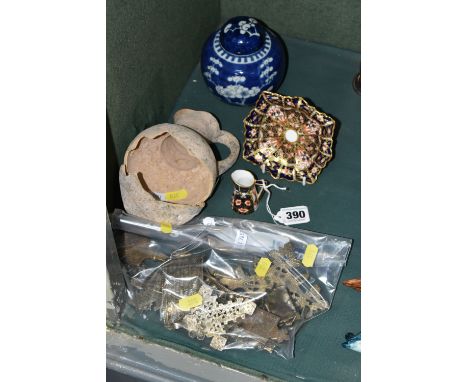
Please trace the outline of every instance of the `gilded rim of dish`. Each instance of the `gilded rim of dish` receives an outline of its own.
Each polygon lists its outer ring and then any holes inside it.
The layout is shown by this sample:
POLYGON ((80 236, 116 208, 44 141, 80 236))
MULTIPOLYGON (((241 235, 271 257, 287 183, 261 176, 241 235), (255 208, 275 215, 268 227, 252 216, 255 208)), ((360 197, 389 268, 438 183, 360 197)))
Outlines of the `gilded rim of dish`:
MULTIPOLYGON (((314 106, 309 104, 303 97, 297 96, 287 96, 268 91, 262 91, 260 94, 253 108, 249 110, 246 117, 243 120, 243 131, 244 141, 242 147, 242 156, 244 160, 257 166, 262 166, 257 163, 247 158, 244 154, 245 142, 248 138, 246 138, 246 130, 247 120, 254 109, 258 114, 266 115, 256 108, 262 97, 270 105, 275 106, 271 102, 265 98, 265 95, 277 96, 281 99, 284 109, 284 102, 285 98, 296 99, 309 107, 313 111, 328 118, 333 122, 331 127, 332 131, 331 138, 327 138, 327 140, 331 140, 332 144, 330 147, 330 155, 324 154, 320 149, 319 152, 327 158, 327 159, 323 167, 317 166, 319 169, 313 182, 305 181, 308 184, 313 184, 317 182, 318 178, 322 171, 328 164, 333 157, 333 137, 335 132, 336 120, 326 113, 320 111, 314 106)), ((268 169, 264 169, 274 180, 285 180, 291 182, 296 182, 303 183, 303 180, 292 179, 288 179, 280 177, 280 170, 285 166, 280 166, 275 177, 268 169)), ((296 107, 291 107, 286 110, 296 109, 296 107)))

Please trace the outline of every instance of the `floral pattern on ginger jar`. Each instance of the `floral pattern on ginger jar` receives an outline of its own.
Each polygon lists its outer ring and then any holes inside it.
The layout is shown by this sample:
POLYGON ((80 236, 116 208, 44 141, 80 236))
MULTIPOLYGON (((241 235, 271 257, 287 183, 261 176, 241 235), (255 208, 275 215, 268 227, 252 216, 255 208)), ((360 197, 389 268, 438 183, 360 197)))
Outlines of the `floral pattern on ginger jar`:
POLYGON ((286 53, 284 45, 277 35, 266 27, 263 23, 252 17, 240 16, 229 20, 209 37, 203 48, 201 60, 201 70, 206 83, 213 93, 228 103, 238 105, 250 105, 254 103, 262 91, 267 90, 276 91, 284 78, 286 69, 286 53))

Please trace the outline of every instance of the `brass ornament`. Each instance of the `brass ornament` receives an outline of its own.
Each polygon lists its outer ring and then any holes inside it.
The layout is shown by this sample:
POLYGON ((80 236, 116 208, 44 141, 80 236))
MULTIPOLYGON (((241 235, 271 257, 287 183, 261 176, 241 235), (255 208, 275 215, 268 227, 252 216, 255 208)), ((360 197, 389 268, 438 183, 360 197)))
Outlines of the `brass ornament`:
MULTIPOLYGON (((251 346, 271 352, 281 343, 289 340, 289 332, 299 320, 311 317, 327 309, 329 305, 320 293, 319 287, 308 280, 308 272, 296 254, 292 243, 288 242, 283 246, 264 255, 271 263, 265 275, 260 278, 255 272, 256 264, 252 264, 253 270, 238 266, 232 268, 233 277, 215 273, 212 269, 203 269, 207 258, 203 251, 192 253, 187 250, 174 253, 142 280, 129 302, 139 311, 159 310, 162 321, 167 329, 186 329, 190 337, 200 340, 211 337, 210 346, 214 349, 221 351, 228 345, 231 333, 244 333, 240 335, 236 334, 236 341, 245 341, 251 346), (197 293, 202 296, 202 304, 189 309, 182 309, 178 304, 180 299, 197 293)), ((141 266, 143 262, 135 261, 134 266, 141 266)), ((142 252, 141 258, 151 254, 142 252)), ((142 274, 150 270, 140 269, 142 274)), ((140 259, 138 252, 133 258, 140 259)))
POLYGON ((218 277, 219 281, 226 287, 232 290, 242 289, 247 292, 255 292, 260 291, 269 293, 277 288, 284 286, 286 289, 296 309, 296 313, 300 316, 304 312, 307 318, 318 312, 328 309, 329 305, 321 295, 315 286, 309 283, 307 279, 300 273, 295 271, 292 266, 297 266, 300 261, 296 259, 291 244, 286 244, 283 248, 269 252, 268 257, 273 261, 266 276, 261 278, 254 275, 241 278, 218 277))
POLYGON ((208 286, 204 285, 197 291, 203 298, 203 304, 192 309, 188 315, 184 316, 182 321, 188 332, 189 336, 201 340, 207 337, 214 337, 210 345, 218 350, 222 350, 221 345, 224 346, 227 340, 222 339, 222 335, 226 333, 225 327, 228 323, 236 321, 238 319, 244 319, 246 315, 252 315, 256 308, 256 304, 252 302, 239 297, 234 301, 228 301, 225 303, 217 303, 217 295, 212 295, 214 290, 208 286))

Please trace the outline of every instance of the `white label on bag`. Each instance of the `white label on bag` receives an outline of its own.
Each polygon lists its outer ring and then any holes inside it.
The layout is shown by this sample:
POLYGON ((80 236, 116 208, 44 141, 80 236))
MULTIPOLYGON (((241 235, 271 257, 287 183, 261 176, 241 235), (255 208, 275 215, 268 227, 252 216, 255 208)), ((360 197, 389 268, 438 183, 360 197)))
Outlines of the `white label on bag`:
POLYGON ((301 224, 310 222, 309 212, 307 206, 296 206, 294 207, 283 208, 275 215, 275 220, 287 225, 301 224))
POLYGON ((247 235, 247 234, 240 230, 238 230, 236 235, 235 244, 235 245, 240 247, 244 247, 247 241, 248 236, 247 235))
POLYGON ((203 220, 203 224, 209 226, 214 226, 215 224, 215 219, 212 217, 205 217, 203 220))

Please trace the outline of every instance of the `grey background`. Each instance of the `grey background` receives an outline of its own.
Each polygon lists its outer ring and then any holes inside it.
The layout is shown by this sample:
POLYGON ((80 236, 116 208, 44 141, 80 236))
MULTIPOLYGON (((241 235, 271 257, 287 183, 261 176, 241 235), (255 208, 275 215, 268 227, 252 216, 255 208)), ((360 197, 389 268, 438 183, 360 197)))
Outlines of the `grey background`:
POLYGON ((106 369, 106 380, 110 382, 144 382, 144 381, 138 378, 123 374, 120 373, 116 371, 110 369, 106 369))
POLYGON ((232 17, 242 15, 252 16, 260 19, 281 35, 327 44, 355 51, 360 51, 360 0, 242 0, 221 0, 221 18, 223 22, 232 17))

